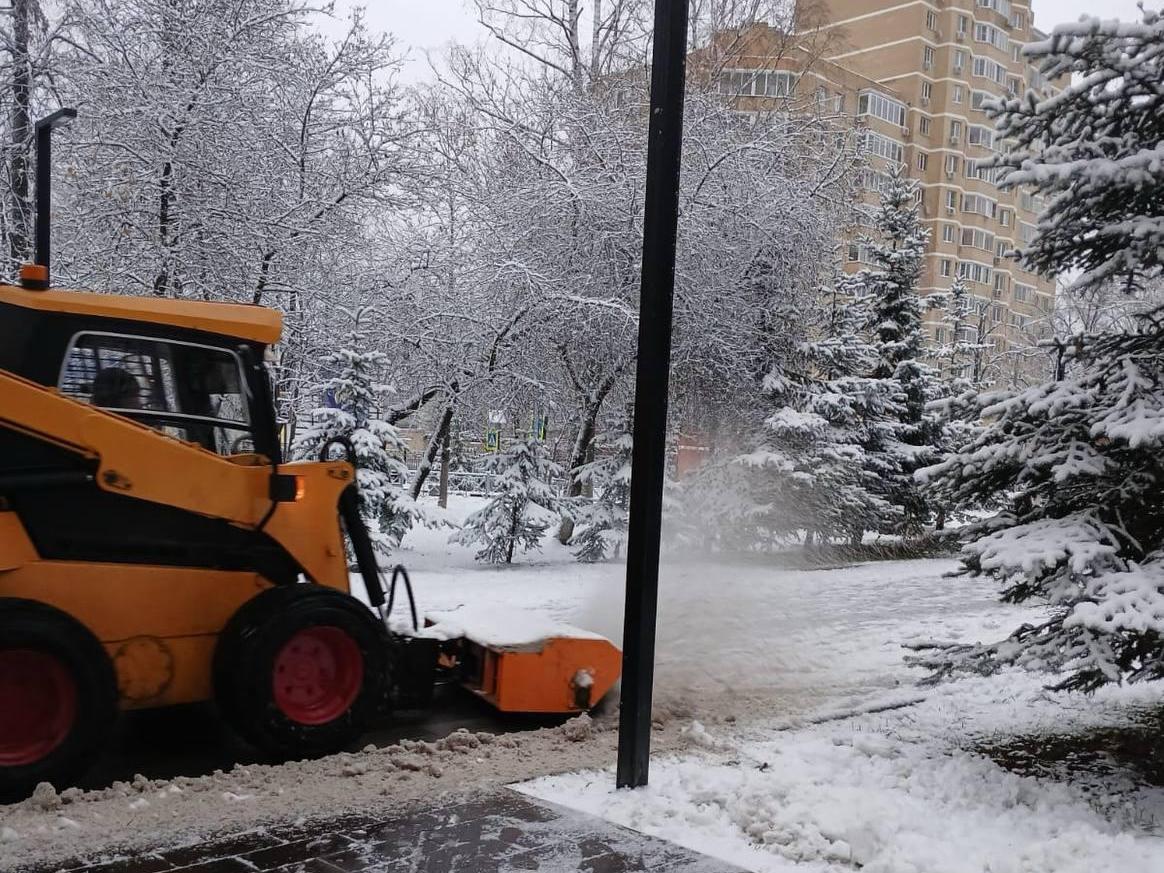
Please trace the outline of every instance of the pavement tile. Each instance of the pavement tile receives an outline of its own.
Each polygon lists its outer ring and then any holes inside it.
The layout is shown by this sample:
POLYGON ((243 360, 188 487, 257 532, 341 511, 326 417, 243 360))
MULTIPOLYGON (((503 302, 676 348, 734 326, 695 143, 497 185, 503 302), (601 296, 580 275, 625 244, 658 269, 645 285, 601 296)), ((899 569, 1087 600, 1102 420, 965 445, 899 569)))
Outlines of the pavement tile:
MULTIPOLYGON (((174 867, 179 869, 222 858, 240 856, 262 849, 279 845, 282 841, 264 831, 253 831, 225 839, 199 843, 161 851, 160 855, 174 867)), ((140 871, 132 867, 132 873, 149 873, 149 871, 140 871)))
MULTIPOLYGON (((610 824, 600 819, 503 790, 490 795, 448 805, 409 811, 389 820, 374 821, 354 817, 267 828, 216 841, 166 850, 101 865, 92 864, 75 867, 69 873, 504 873, 527 870, 566 873, 573 870, 588 873, 739 873, 731 865, 688 851, 676 845, 610 824)), ((61 865, 33 873, 55 873, 61 865)))
POLYGON ((237 857, 223 857, 211 860, 205 860, 189 866, 174 869, 171 873, 255 873, 254 868, 248 865, 237 857))
POLYGON ((81 865, 85 873, 158 873, 171 870, 176 866, 158 854, 145 854, 97 864, 81 865))

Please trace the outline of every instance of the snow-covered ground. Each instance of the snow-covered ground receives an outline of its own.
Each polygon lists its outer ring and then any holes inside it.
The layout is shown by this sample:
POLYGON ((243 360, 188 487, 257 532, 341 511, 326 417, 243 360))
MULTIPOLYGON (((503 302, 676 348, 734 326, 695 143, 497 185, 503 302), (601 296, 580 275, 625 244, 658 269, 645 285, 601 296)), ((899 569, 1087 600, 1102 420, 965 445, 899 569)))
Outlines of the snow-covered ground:
MULTIPOLYGON (((1043 778, 1008 772, 979 750, 1130 722, 1160 703, 1155 687, 1106 690, 1090 698, 1045 694, 1037 678, 1022 674, 964 680, 933 689, 916 687, 917 673, 902 664, 903 642, 927 639, 994 639, 1035 613, 999 603, 989 584, 946 577, 955 561, 930 560, 871 563, 835 570, 787 571, 762 560, 715 560, 675 555, 662 566, 656 699, 655 758, 650 788, 633 792, 613 791, 614 721, 608 718, 496 739, 461 733, 443 744, 407 744, 280 767, 247 766, 225 774, 128 785, 0 809, 0 870, 24 861, 78 854, 110 859, 144 845, 195 840, 212 831, 345 812, 398 812, 406 803, 517 781, 526 792, 665 837, 754 870, 972 873, 1164 870, 1164 797, 1115 764, 1092 773, 1066 769, 1043 778)), ((504 621, 515 630, 559 621, 620 638, 624 567, 616 564, 583 565, 552 539, 510 568, 478 565, 471 548, 447 543, 448 530, 411 532, 396 557, 410 568, 421 611, 454 625, 504 621)), ((463 517, 477 501, 462 497, 450 506, 450 517, 463 517)))

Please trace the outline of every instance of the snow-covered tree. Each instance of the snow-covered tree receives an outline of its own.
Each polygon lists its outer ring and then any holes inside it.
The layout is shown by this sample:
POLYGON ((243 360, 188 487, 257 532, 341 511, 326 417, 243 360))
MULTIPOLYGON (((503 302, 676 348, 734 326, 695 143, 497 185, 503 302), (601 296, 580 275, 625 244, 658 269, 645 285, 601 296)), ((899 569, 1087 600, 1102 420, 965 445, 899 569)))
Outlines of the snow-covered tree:
POLYGON ((918 219, 917 182, 909 179, 904 167, 894 167, 873 222, 878 235, 867 241, 875 267, 855 274, 850 283, 869 299, 869 326, 875 359, 870 375, 884 384, 885 416, 867 427, 866 457, 869 470, 880 479, 886 501, 901 509, 900 521, 892 527, 899 532, 917 533, 927 521, 931 512, 912 476, 918 468, 934 460, 936 417, 926 406, 941 396, 943 390, 932 368, 925 361, 922 320, 924 307, 918 292, 929 234, 918 219))
POLYGON ((324 403, 311 413, 311 422, 302 429, 293 446, 294 457, 317 461, 328 444, 338 440, 350 445, 354 453, 361 514, 378 551, 385 555, 396 547, 415 519, 419 509, 404 487, 409 470, 401 458, 405 449, 397 429, 382 418, 383 398, 388 388, 379 382, 385 357, 381 352, 366 350, 366 339, 359 325, 361 313, 356 314, 356 324, 340 349, 323 356, 323 371, 332 373, 319 387, 324 403))
POLYGON ((623 414, 613 417, 606 432, 599 437, 596 446, 599 458, 581 467, 576 475, 581 485, 590 490, 594 496, 589 500, 581 496, 570 510, 575 523, 575 528, 569 544, 578 547, 575 554, 579 561, 590 562, 603 560, 611 552, 617 559, 626 540, 630 489, 633 435, 629 416, 623 414))
MULTIPOLYGON (((1060 379, 1014 393, 988 394, 978 400, 978 413, 989 425, 965 449, 920 474, 957 506, 998 498, 1002 511, 966 528, 965 571, 999 579, 1005 600, 1046 602, 1051 610, 1046 620, 1021 627, 1001 643, 938 647, 917 659, 941 676, 956 670, 994 671, 1008 664, 1064 673, 1056 688, 1092 689, 1106 683, 1164 678, 1164 470, 1164 309, 1134 316, 1133 325, 1076 337, 1065 346, 1060 379)), ((1088 20, 1058 27, 1050 38, 1025 49, 1047 77, 1067 76, 1058 95, 1040 99, 1031 93, 1000 108, 1001 136, 1018 144, 1005 162, 1015 168, 1004 182, 1034 185, 1049 198, 1036 235, 1022 253, 1027 266, 1050 271, 1083 268, 1076 289, 1097 288, 1115 277, 1136 288, 1159 276, 1164 235, 1164 179, 1158 171, 1164 152, 1164 18, 1147 11, 1140 23, 1088 20)))
POLYGON ((461 529, 452 535, 450 541, 468 545, 481 542, 482 546, 475 559, 491 563, 511 563, 515 553, 538 549, 548 527, 559 518, 560 499, 552 488, 551 479, 562 474, 562 468, 551 460, 543 442, 531 438, 517 441, 504 451, 488 457, 482 467, 490 476, 494 494, 486 505, 469 516, 461 529))
POLYGON ((859 541, 865 530, 884 526, 897 510, 877 494, 879 483, 870 469, 864 446, 869 426, 876 427, 885 410, 886 381, 868 377, 877 353, 862 331, 867 319, 867 299, 853 294, 861 285, 839 276, 831 288, 821 291, 827 303, 811 340, 804 342, 788 367, 775 369, 765 378, 765 392, 776 410, 766 417, 761 442, 739 461, 757 470, 757 493, 769 504, 768 525, 789 534, 804 530, 806 544, 841 537, 859 541))

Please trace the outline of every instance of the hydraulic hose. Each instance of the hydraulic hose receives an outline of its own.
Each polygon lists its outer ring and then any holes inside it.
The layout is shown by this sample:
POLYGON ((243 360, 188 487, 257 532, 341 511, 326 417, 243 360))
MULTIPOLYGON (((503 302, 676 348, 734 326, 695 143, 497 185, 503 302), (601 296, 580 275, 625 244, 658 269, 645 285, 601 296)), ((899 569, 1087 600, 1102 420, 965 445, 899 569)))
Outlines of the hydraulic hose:
POLYGON ((395 598, 397 579, 402 577, 409 600, 413 631, 419 631, 419 625, 415 599, 408 572, 403 565, 398 564, 394 567, 389 588, 389 593, 387 603, 386 615, 391 615, 395 598))
POLYGON ((353 483, 341 493, 339 504, 340 515, 352 544, 358 568, 364 583, 368 598, 372 606, 378 609, 384 605, 385 597, 374 550, 367 530, 359 511, 359 498, 357 486, 353 483))

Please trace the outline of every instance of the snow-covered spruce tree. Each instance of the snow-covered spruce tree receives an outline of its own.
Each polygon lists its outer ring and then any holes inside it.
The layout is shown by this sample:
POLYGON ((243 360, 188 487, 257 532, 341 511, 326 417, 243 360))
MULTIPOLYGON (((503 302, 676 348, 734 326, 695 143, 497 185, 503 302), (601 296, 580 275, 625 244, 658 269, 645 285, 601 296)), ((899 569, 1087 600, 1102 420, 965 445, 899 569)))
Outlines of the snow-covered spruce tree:
POLYGON ((917 182, 908 178, 904 167, 894 167, 874 220, 878 237, 867 241, 876 268, 856 273, 851 283, 869 297, 869 327, 875 355, 872 377, 885 383, 886 410, 881 422, 868 424, 866 454, 869 470, 880 478, 885 499, 901 510, 900 519, 880 528, 906 534, 918 533, 929 519, 930 509, 912 476, 917 469, 935 461, 936 417, 926 406, 943 395, 940 380, 924 359, 922 316, 923 303, 917 294, 929 235, 918 219, 917 182))
POLYGON ((590 486, 593 493, 593 500, 578 503, 570 510, 575 522, 575 529, 569 544, 578 547, 574 554, 580 562, 593 562, 603 560, 612 552, 614 557, 618 557, 625 542, 628 523, 633 437, 630 417, 625 414, 614 415, 607 430, 598 440, 597 447, 600 457, 578 469, 578 478, 583 486, 590 486))
POLYGON ((512 563, 515 552, 540 548, 540 542, 548 527, 559 518, 560 499, 551 488, 551 479, 562 474, 562 468, 551 460, 543 442, 533 438, 516 442, 504 451, 488 457, 484 463, 485 472, 491 474, 494 494, 486 505, 469 516, 461 529, 452 535, 450 541, 469 545, 480 542, 483 546, 475 555, 476 559, 492 563, 512 563))
POLYGON ((859 542, 865 530, 880 527, 896 510, 875 493, 878 483, 869 469, 864 446, 867 423, 881 419, 887 382, 866 377, 875 360, 875 350, 861 332, 867 320, 866 299, 854 293, 860 287, 839 276, 831 288, 822 290, 822 298, 828 301, 815 339, 802 343, 789 367, 775 369, 765 378, 764 391, 777 409, 765 419, 763 437, 756 449, 738 460, 757 471, 760 481, 758 491, 770 505, 766 513, 769 525, 791 532, 804 531, 806 545, 842 537, 859 542))
MULTIPOLYGON (((982 386, 977 380, 981 374, 981 354, 993 346, 978 339, 978 331, 985 319, 976 311, 976 304, 961 276, 955 278, 949 291, 931 295, 926 301, 941 310, 940 337, 928 352, 935 366, 943 376, 943 396, 931 402, 927 410, 934 415, 931 442, 939 454, 943 456, 966 447, 980 432, 979 411, 976 401, 982 386)), ((944 529, 948 509, 943 500, 931 499, 938 529, 944 529)))
POLYGON ((405 488, 409 470, 400 458, 405 448, 395 427, 380 418, 381 399, 386 389, 376 380, 385 360, 381 353, 368 350, 358 324, 347 337, 344 347, 325 355, 322 360, 323 372, 333 374, 319 386, 326 404, 312 411, 311 420, 296 439, 292 451, 295 458, 317 460, 326 445, 333 440, 347 440, 354 450, 361 512, 375 547, 384 555, 395 548, 414 520, 416 508, 405 488))
MULTIPOLYGON (((1134 325, 1076 337, 1068 345, 1061 379, 1010 394, 985 395, 978 402, 986 429, 964 450, 921 473, 956 505, 1002 496, 1004 508, 996 515, 966 528, 965 571, 999 579, 1006 601, 1049 603, 1047 620, 1022 626, 1001 643, 933 647, 914 660, 939 677, 960 669, 989 673, 1011 664, 1063 674, 1055 688, 1089 690, 1110 682, 1164 678, 1164 315, 1161 308, 1135 318, 1134 325)), ((1056 97, 1012 100, 997 110, 1002 135, 1017 145, 1002 162, 1013 168, 1004 182, 1036 186, 1048 202, 1036 235, 1022 253, 1027 266, 1049 271, 1083 269, 1075 289, 1084 293, 1117 276, 1134 287, 1160 276, 1164 231, 1164 19, 1148 11, 1140 24, 1088 20, 1058 27, 1049 39, 1026 48, 1048 78, 1070 76, 1056 97)))

